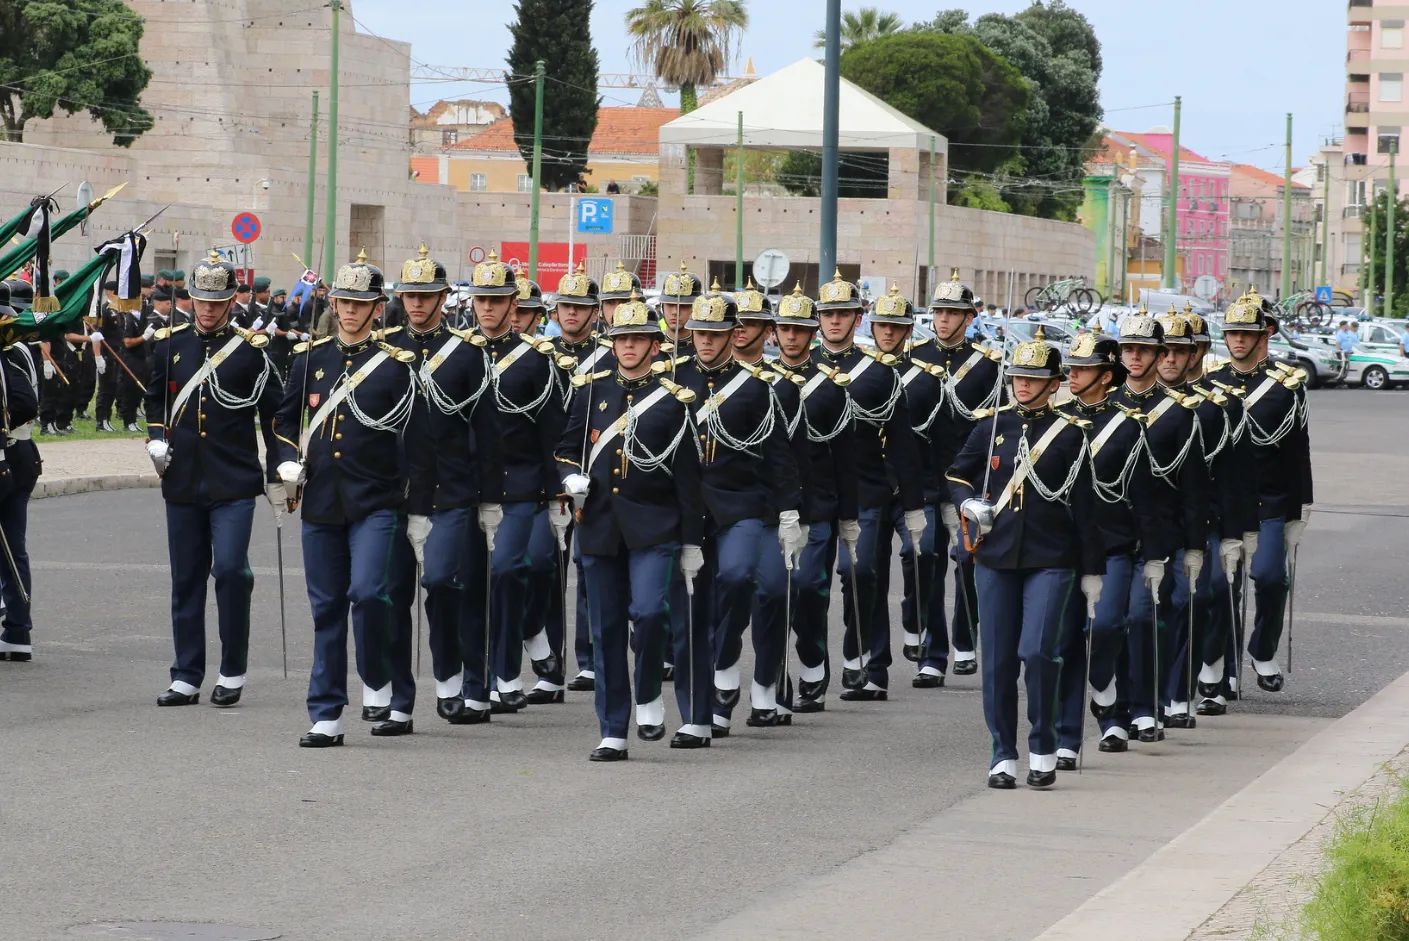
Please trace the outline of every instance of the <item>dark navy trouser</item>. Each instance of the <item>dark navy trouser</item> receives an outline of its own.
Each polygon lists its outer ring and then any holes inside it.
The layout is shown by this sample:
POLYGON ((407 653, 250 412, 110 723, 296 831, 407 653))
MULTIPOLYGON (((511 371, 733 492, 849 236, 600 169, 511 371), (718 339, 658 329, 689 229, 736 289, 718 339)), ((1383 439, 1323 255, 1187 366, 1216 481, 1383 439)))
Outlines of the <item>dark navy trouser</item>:
POLYGON ((891 662, 888 623, 880 610, 887 602, 880 590, 880 555, 889 555, 889 507, 878 507, 860 509, 858 522, 861 530, 856 551, 854 571, 850 552, 843 546, 839 552, 838 573, 842 583, 844 632, 843 639, 843 656, 846 666, 865 669, 867 680, 882 689, 887 689, 889 666, 891 662))
POLYGON ((17 584, 8 563, 0 564, 0 596, 4 602, 3 622, 0 622, 0 640, 17 645, 30 645, 32 628, 31 605, 24 596, 32 596, 32 584, 27 546, 27 511, 33 485, 27 488, 14 488, 0 500, 0 524, 11 551, 21 582, 17 584), (25 591, 23 597, 20 591, 20 584, 25 591))
MULTIPOLYGON (((220 674, 229 677, 244 676, 247 670, 250 622, 250 604, 254 580, 247 560, 255 501, 254 498, 193 504, 166 502, 166 511, 169 555, 172 574, 171 612, 175 658, 170 672, 171 678, 200 688, 205 674, 205 615, 208 581, 214 575, 220 640, 222 645, 220 674)), ((6 592, 7 632, 11 600, 6 592)))

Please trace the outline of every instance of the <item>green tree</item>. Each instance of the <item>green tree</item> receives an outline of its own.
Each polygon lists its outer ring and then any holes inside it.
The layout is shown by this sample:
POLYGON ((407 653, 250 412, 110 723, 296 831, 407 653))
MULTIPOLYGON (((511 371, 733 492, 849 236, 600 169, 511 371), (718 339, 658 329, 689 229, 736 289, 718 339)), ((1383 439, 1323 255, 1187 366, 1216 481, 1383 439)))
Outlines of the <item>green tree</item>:
POLYGON ((0 85, 8 92, 0 95, 0 115, 4 123, 6 141, 22 142, 25 121, 33 118, 50 119, 57 108, 71 114, 86 110, 113 134, 113 144, 126 147, 153 126, 153 117, 140 106, 140 98, 152 75, 140 56, 139 46, 144 30, 144 19, 134 14, 121 0, 0 0, 0 85))
MULTIPOLYGON (((843 51, 861 43, 886 35, 900 31, 903 21, 898 14, 890 12, 882 13, 875 7, 865 7, 855 14, 849 11, 842 13, 840 45, 843 51)), ((815 48, 824 48, 826 43, 826 30, 818 30, 815 34, 815 48)))
MULTIPOLYGON (((510 27, 513 42, 507 60, 510 72, 517 76, 533 76, 538 59, 545 62, 546 77, 544 90, 542 183, 549 190, 559 190, 577 181, 586 165, 588 147, 597 125, 598 56, 587 29, 594 0, 519 0, 516 6, 516 20, 510 27)), ((512 82, 509 87, 510 105, 515 141, 527 164, 531 167, 534 137, 535 85, 531 78, 512 82)))
MULTIPOLYGON (((1369 284, 1372 297, 1376 299, 1372 307, 1382 304, 1385 281, 1385 250, 1388 203, 1388 192, 1382 191, 1375 195, 1370 207, 1368 216, 1361 221, 1367 248, 1367 265, 1361 270, 1361 285, 1365 285, 1373 268, 1374 279, 1369 284), (1369 242, 1369 233, 1373 230, 1377 235, 1373 242, 1369 242)), ((1399 199, 1395 208, 1394 261, 1394 276, 1395 294, 1393 311, 1381 316, 1404 316, 1409 310, 1409 200, 1399 199)))
POLYGON ((698 104, 697 88, 714 83, 733 59, 741 34, 749 25, 745 0, 645 0, 642 6, 629 10, 626 15, 627 34, 632 39, 632 57, 641 67, 648 68, 670 87, 679 89, 682 113, 694 111, 698 104))
MULTIPOLYGON (((888 191, 888 160, 884 154, 842 152, 839 156, 838 179, 838 197, 843 198, 884 198, 888 191)), ((794 195, 820 197, 822 160, 819 152, 795 150, 789 152, 778 168, 776 174, 776 180, 794 195)))

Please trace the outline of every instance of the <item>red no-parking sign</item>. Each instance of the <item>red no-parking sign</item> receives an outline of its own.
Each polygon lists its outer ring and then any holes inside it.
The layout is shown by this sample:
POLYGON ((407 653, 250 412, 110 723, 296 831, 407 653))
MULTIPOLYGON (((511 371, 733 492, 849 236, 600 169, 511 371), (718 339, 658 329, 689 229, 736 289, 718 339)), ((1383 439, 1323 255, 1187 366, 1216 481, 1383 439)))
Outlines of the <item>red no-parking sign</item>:
POLYGON ((231 230, 236 240, 243 244, 247 244, 256 240, 261 232, 261 224, 257 216, 251 212, 242 212, 233 219, 231 230))

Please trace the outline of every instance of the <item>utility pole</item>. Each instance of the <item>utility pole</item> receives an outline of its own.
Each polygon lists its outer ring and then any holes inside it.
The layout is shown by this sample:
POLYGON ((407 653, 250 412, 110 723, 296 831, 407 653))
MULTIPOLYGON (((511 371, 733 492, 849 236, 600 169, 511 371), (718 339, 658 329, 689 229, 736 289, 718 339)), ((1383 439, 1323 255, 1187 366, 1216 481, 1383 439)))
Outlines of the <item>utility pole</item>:
MULTIPOLYGON (((545 62, 538 59, 535 64, 535 97, 534 142, 532 165, 532 190, 530 200, 529 263, 529 278, 536 281, 538 277, 538 263, 542 145, 545 62)), ((575 225, 575 219, 568 219, 570 228, 575 225)))
POLYGON ((1287 113, 1286 118, 1285 147, 1285 168, 1283 194, 1283 252, 1281 294, 1281 299, 1285 300, 1291 294, 1292 278, 1291 260, 1292 238, 1292 113, 1287 113))
POLYGON ((1361 213, 1361 225, 1360 252, 1361 268, 1360 275, 1362 307, 1373 316, 1374 249, 1376 242, 1375 207, 1374 202, 1373 179, 1371 179, 1369 189, 1370 200, 1369 205, 1370 228, 1368 242, 1365 236, 1364 227, 1365 202, 1363 196, 1360 197, 1361 213))
POLYGON ((1324 175, 1323 192, 1322 230, 1319 284, 1324 285, 1331 283, 1327 280, 1329 248, 1329 226, 1330 204, 1329 195, 1330 173, 1329 159, 1323 155, 1323 161, 1320 168, 1324 175))
POLYGON ((1113 295, 1115 247, 1115 189, 1118 166, 1113 159, 1111 171, 1111 176, 1108 182, 1106 197, 1106 222, 1107 262, 1105 269, 1105 282, 1103 286, 1105 295, 1109 297, 1113 295))
POLYGON ((1385 285, 1383 305, 1384 316, 1391 316, 1393 309, 1394 278, 1395 264, 1394 258, 1395 240, 1395 215, 1397 200, 1397 184, 1395 174, 1398 138, 1391 140, 1389 159, 1389 173, 1387 194, 1386 253, 1384 264, 1384 275, 1385 285))
POLYGON ((821 197, 820 216, 819 285, 828 282, 837 266, 836 247, 839 162, 839 80, 841 0, 827 0, 825 27, 825 56, 821 197))
POLYGON ((315 266, 319 263, 313 256, 313 247, 316 192, 316 170, 317 164, 319 92, 315 89, 312 93, 312 115, 310 131, 309 156, 309 163, 305 228, 305 250, 303 255, 306 265, 315 266))
POLYGON ((336 270, 337 244, 337 173, 339 86, 340 81, 339 64, 340 22, 341 0, 329 0, 329 6, 332 12, 331 24, 330 89, 329 116, 329 142, 328 165, 325 201, 326 207, 324 242, 324 263, 322 275, 330 284, 336 270))
POLYGON ((1128 303, 1128 261, 1129 257, 1128 244, 1128 235, 1129 213, 1133 192, 1127 187, 1123 194, 1123 200, 1120 247, 1121 271, 1121 289, 1122 303, 1128 303))
POLYGON ((1174 99, 1174 114, 1171 151, 1169 161, 1170 170, 1169 191, 1167 196, 1168 214, 1168 230, 1165 241, 1162 286, 1168 290, 1178 290, 1176 268, 1178 227, 1179 170, 1180 142, 1181 97, 1177 95, 1174 99))
POLYGON ((936 135, 930 135, 930 152, 928 190, 928 237, 928 255, 926 287, 924 302, 927 306, 934 296, 935 273, 935 183, 936 135))
POLYGON ((742 290, 744 286, 743 219, 744 160, 743 135, 743 112, 739 110, 737 122, 736 185, 736 264, 735 290, 742 290))

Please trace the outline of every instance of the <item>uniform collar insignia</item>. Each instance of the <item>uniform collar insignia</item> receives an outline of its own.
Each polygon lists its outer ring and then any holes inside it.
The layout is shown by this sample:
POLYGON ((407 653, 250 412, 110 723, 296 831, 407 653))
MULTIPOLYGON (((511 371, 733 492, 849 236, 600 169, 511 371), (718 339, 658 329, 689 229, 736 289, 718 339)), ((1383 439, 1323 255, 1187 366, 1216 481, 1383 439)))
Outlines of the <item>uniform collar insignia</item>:
POLYGON ((1019 415, 1025 418, 1037 418, 1047 416, 1051 411, 1050 402, 1043 405, 1035 408, 1029 408, 1020 404, 1017 405, 1016 410, 1019 415))
POLYGON ((824 346, 819 347, 824 357, 831 361, 838 361, 847 357, 853 351, 854 346, 850 346, 840 351, 833 351, 824 346))
POLYGON ((562 346, 565 351, 574 352, 579 352, 586 349, 595 343, 596 339, 596 335, 589 335, 589 338, 579 341, 570 341, 565 338, 561 338, 562 346))
POLYGON ((372 346, 374 342, 375 332, 356 344, 345 344, 339 337, 337 340, 337 345, 340 351, 346 354, 353 354, 363 352, 372 346))
POLYGON ((696 356, 695 365, 700 373, 708 375, 717 375, 727 371, 730 367, 738 365, 732 357, 727 358, 722 364, 712 367, 706 367, 696 356))
MULTIPOLYGON (((628 379, 617 372, 615 376, 617 383, 623 388, 629 390, 639 389, 647 385, 655 376, 651 373, 632 379, 628 379)), ((605 410, 606 406, 606 402, 602 402, 600 407, 605 410)))
POLYGON ((440 334, 445 326, 443 320, 436 324, 436 326, 424 332, 418 331, 413 327, 408 324, 407 329, 408 334, 420 338, 429 338, 434 337, 440 334))

